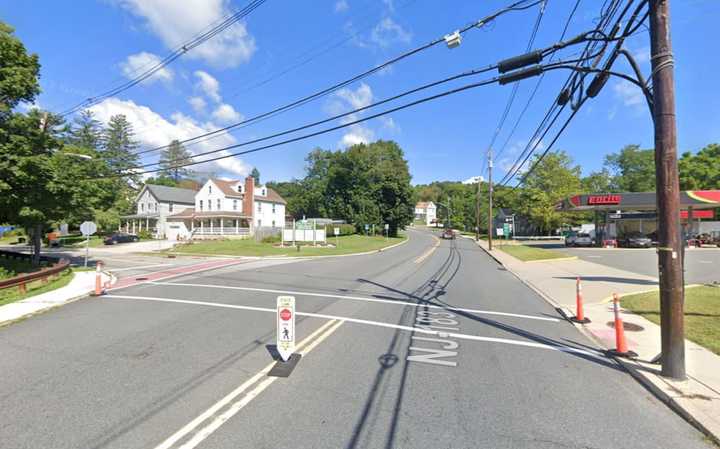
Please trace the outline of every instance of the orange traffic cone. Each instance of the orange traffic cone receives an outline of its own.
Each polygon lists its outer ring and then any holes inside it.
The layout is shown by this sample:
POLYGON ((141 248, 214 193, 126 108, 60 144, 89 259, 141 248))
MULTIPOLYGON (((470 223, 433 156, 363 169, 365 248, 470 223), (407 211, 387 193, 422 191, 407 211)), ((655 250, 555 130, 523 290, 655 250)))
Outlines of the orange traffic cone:
POLYGON ((592 321, 585 317, 583 308, 582 289, 580 277, 578 275, 576 282, 576 316, 571 318, 571 321, 584 324, 592 321))
POLYGON ((98 296, 103 295, 104 291, 102 283, 102 263, 101 261, 97 261, 96 266, 96 272, 95 285, 94 296, 98 296))
POLYGON ((628 350, 627 344, 625 338, 623 321, 620 315, 619 297, 615 292, 613 295, 614 323, 616 338, 616 349, 612 349, 608 351, 609 355, 620 357, 637 357, 637 353, 628 350))

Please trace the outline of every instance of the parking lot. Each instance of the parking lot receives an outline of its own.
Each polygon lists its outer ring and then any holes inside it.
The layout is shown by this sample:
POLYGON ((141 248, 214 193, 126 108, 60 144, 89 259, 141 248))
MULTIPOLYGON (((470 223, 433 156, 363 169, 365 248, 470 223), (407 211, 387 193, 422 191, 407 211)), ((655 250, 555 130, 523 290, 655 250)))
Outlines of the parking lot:
MULTIPOLYGON (((561 242, 544 242, 542 243, 531 243, 545 248, 557 250, 584 260, 624 270, 657 278, 658 274, 656 248, 566 248, 561 242)), ((720 282, 720 248, 693 248, 686 249, 685 268, 685 280, 687 284, 720 282)))

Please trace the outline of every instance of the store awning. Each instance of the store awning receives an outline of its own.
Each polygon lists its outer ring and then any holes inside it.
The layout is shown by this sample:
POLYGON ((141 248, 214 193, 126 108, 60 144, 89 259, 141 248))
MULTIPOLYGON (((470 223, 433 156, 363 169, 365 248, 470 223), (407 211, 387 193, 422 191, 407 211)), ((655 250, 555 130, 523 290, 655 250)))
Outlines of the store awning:
MULTIPOLYGON (((623 210, 633 210, 640 211, 657 209, 655 192, 627 192, 623 193, 582 194, 570 197, 557 204, 555 208, 559 211, 581 211, 604 210, 614 211, 623 210)), ((696 209, 707 209, 720 208, 720 190, 705 190, 701 191, 680 191, 680 208, 685 209, 692 207, 696 209)))

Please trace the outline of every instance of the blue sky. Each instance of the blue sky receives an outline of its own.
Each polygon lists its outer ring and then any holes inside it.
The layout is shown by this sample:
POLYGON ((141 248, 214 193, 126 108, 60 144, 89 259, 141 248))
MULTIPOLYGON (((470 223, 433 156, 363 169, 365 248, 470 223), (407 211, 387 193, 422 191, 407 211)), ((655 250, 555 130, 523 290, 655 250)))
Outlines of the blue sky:
MULTIPOLYGON (((507 4, 509 0, 438 2, 426 0, 338 0, 290 1, 268 0, 243 22, 183 56, 153 78, 94 107, 97 116, 105 120, 113 113, 125 113, 136 126, 137 138, 149 147, 188 137, 280 106, 361 72, 396 55, 448 33, 507 4)), ((56 113, 121 82, 202 29, 248 2, 236 0, 86 0, 74 2, 0 0, 0 18, 16 28, 16 34, 31 52, 38 52, 42 66, 39 107, 56 113)), ((314 148, 338 149, 350 143, 381 138, 396 140, 407 154, 414 183, 466 179, 481 173, 483 158, 513 85, 490 85, 434 101, 347 129, 213 165, 208 168, 226 177, 240 177, 256 165, 265 180, 285 180, 303 175, 305 155, 314 148)), ((220 138, 189 148, 193 151, 202 151, 274 133, 376 101, 418 85, 486 65, 525 51, 538 8, 504 15, 488 27, 467 32, 460 47, 451 50, 439 45, 409 58, 342 91, 220 138)), ((676 0, 671 3, 673 45, 675 50, 679 151, 695 150, 720 140, 720 95, 716 81, 720 70, 714 26, 720 14, 720 2, 713 0, 676 0)), ((604 156, 630 143, 652 148, 652 125, 644 102, 637 90, 613 79, 597 98, 587 103, 555 146, 569 152, 586 174, 601 167, 604 156)), ((567 78, 566 70, 547 73, 536 97, 496 166, 500 177, 522 149, 567 78)), ((557 41, 574 0, 549 0, 534 47, 544 47, 557 41)), ((602 2, 598 0, 583 0, 569 27, 568 37, 592 28, 602 2)), ((521 82, 517 98, 497 142, 501 146, 537 81, 532 79, 521 82)), ((641 33, 627 41, 627 46, 640 60, 645 73, 649 73, 649 34, 641 33)), ((477 77, 432 91, 436 92, 483 78, 477 77)))

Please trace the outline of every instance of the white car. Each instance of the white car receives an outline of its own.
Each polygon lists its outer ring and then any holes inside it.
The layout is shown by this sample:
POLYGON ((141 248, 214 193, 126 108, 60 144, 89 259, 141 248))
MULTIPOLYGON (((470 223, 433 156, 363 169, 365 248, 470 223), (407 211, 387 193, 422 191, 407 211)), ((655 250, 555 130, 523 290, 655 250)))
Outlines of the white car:
POLYGON ((586 233, 581 233, 576 236, 572 242, 572 246, 586 246, 588 247, 593 246, 594 242, 590 235, 586 233))

